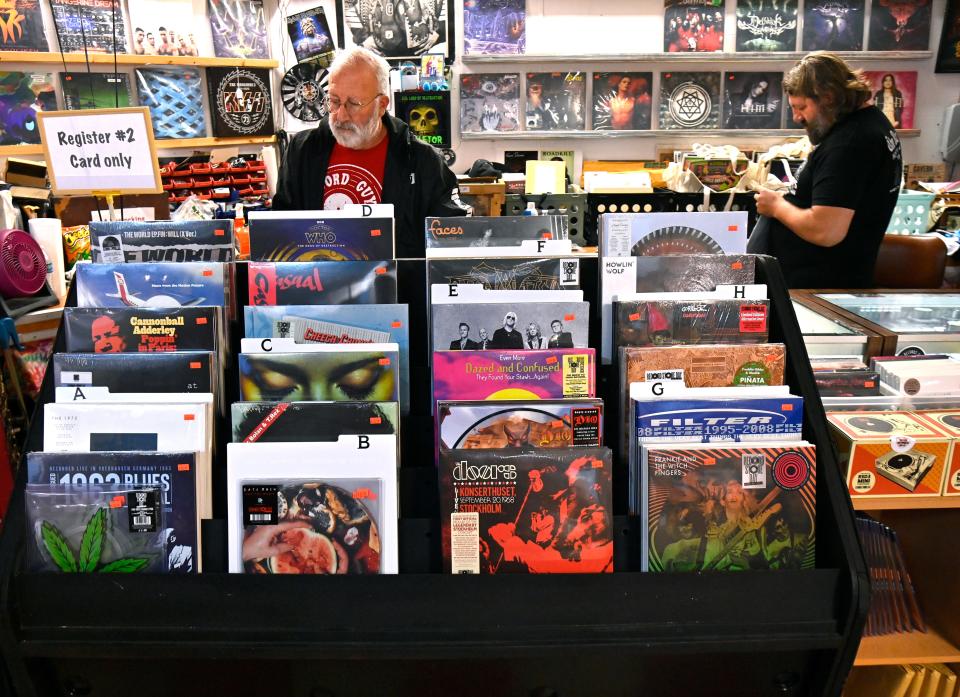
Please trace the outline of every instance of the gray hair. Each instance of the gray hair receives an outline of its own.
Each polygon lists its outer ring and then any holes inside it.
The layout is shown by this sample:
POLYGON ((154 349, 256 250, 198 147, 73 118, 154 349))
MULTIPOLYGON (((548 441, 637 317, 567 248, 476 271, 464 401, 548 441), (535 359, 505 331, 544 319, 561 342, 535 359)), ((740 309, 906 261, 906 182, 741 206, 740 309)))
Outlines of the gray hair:
POLYGON ((390 67, 387 61, 381 56, 376 54, 369 50, 359 46, 355 46, 348 49, 338 51, 329 68, 331 74, 344 68, 364 67, 374 72, 380 93, 388 97, 391 95, 389 77, 390 67))

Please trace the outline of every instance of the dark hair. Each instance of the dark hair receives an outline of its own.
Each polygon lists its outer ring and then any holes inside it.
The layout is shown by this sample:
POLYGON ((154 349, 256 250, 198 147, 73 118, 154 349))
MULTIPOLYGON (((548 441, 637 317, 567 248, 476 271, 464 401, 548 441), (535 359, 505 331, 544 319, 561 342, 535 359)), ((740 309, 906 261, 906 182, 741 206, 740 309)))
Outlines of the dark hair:
POLYGON ((790 96, 809 98, 825 104, 840 119, 864 105, 871 98, 871 88, 862 71, 852 69, 840 58, 832 53, 817 51, 809 54, 800 60, 786 75, 783 81, 784 90, 790 96))
POLYGON ((465 327, 469 330, 470 328, 468 323, 464 322, 460 322, 458 326, 458 329, 464 327, 465 327))
POLYGON ((890 78, 891 82, 891 90, 896 91, 897 89, 895 77, 892 73, 887 73, 882 76, 880 83, 880 89, 883 90, 884 88, 883 84, 888 77, 890 78))

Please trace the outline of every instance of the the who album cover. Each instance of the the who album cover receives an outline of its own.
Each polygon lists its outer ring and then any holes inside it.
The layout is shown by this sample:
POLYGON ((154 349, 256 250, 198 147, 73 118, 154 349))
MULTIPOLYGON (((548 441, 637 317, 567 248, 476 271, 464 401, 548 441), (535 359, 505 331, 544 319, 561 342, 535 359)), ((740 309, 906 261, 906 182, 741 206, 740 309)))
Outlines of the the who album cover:
POLYGON ((721 72, 663 72, 660 79, 660 95, 659 128, 665 130, 690 129, 719 129, 720 115, 720 94, 721 72))
POLYGON ((337 351, 293 353, 239 353, 240 399, 246 401, 377 401, 400 401, 399 355, 397 350, 369 350, 364 345, 354 346, 336 346, 337 351))
POLYGON ((215 56, 223 58, 260 59, 270 59, 263 0, 207 0, 207 10, 213 41, 215 56))
POLYGON ((396 261, 317 261, 313 262, 253 262, 248 265, 248 304, 256 306, 273 305, 319 305, 388 304, 397 302, 396 261))
POLYGON ((519 73, 505 74, 476 73, 460 75, 460 129, 461 133, 476 132, 509 132, 521 130, 520 101, 520 77, 519 73))
POLYGON ((872 0, 871 13, 868 42, 868 50, 875 51, 928 50, 931 26, 932 0, 872 0))
MULTIPOLYGON (((641 493, 647 535, 643 536, 642 570, 675 572, 768 569, 811 569, 815 567, 816 511, 816 448, 812 444, 726 447, 656 444, 643 448, 644 487, 641 493)), ((639 490, 640 482, 633 481, 631 487, 639 490)))
POLYGON ((531 400, 595 397, 595 353, 593 349, 555 349, 551 350, 481 351, 434 351, 432 361, 434 400, 531 400))
POLYGON ((132 103, 128 76, 123 73, 98 73, 60 72, 60 78, 65 110, 75 110, 128 107, 132 103))
POLYGON ((592 85, 593 93, 593 109, 592 124, 593 130, 647 130, 651 128, 653 74, 649 72, 593 73, 592 85))
POLYGON ((206 79, 211 108, 212 132, 213 137, 240 137, 273 135, 274 129, 270 83, 270 73, 269 69, 238 67, 208 67, 206 71, 206 79))
POLYGON ((431 311, 432 346, 434 350, 507 350, 514 349, 537 350, 559 348, 588 347, 589 302, 503 303, 434 304, 431 311))
POLYGON ((131 53, 135 55, 147 55, 197 57, 213 55, 211 38, 206 24, 197 24, 196 18, 203 18, 206 13, 206 0, 137 0, 128 4, 132 41, 131 53))
POLYGON ((601 448, 569 448, 528 451, 455 449, 441 453, 440 472, 442 545, 445 571, 459 574, 538 573, 612 573, 614 569, 614 543, 611 474, 612 462, 610 449, 601 448))
POLYGON ((451 92, 447 91, 413 92, 394 92, 395 116, 407 124, 413 134, 420 140, 440 149, 452 148, 451 129, 451 92))
POLYGON ((201 72, 199 68, 188 66, 164 68, 136 68, 136 78, 139 103, 149 108, 155 138, 165 139, 206 137, 207 131, 203 104, 201 72))
POLYGON ((464 55, 519 54, 525 53, 525 31, 526 5, 524 0, 464 0, 463 11, 464 55))
POLYGON ((685 344, 755 344, 767 342, 769 323, 769 300, 744 300, 708 299, 704 300, 673 300, 613 301, 614 335, 613 346, 669 346, 685 344))
POLYGON ((723 119, 724 129, 781 129, 785 109, 782 84, 784 73, 774 72, 726 72, 723 82, 723 119))
POLYGON ((812 0, 804 5, 804 15, 802 45, 802 51, 824 50, 831 51, 862 51, 865 17, 865 0, 812 0))
POLYGON ((126 32, 122 3, 117 0, 51 0, 50 4, 60 51, 64 52, 127 53, 126 32))
POLYGON ((249 215, 250 261, 299 262, 324 261, 366 261, 394 259, 394 220, 386 217, 348 217, 338 211, 307 211, 303 212, 256 212, 249 215))
POLYGON ((798 8, 797 0, 738 0, 736 10, 736 50, 746 52, 788 52, 795 51, 797 46, 798 8))
POLYGON ((475 259, 427 259, 427 277, 428 287, 438 284, 478 284, 489 290, 531 290, 574 289, 580 287, 579 259, 574 258, 566 259, 558 258, 536 259, 479 258, 475 259))
POLYGON ((390 59, 416 59, 427 53, 443 54, 447 58, 453 59, 454 46, 453 25, 448 19, 449 6, 447 0, 412 0, 408 1, 386 0, 337 0, 337 14, 343 21, 344 31, 340 39, 340 48, 361 46, 390 59))
POLYGON ((383 434, 399 434, 399 405, 395 402, 234 402, 231 407, 232 417, 232 442, 303 442, 336 441, 340 435, 383 434))
POLYGON ((566 216, 554 215, 538 216, 476 216, 447 218, 427 217, 425 221, 426 235, 425 240, 427 248, 448 247, 516 247, 529 240, 558 240, 567 238, 568 220, 566 216))
POLYGON ((514 449, 520 451, 577 446, 602 446, 603 426, 603 400, 574 400, 554 401, 544 400, 536 402, 501 402, 442 401, 437 406, 439 449, 514 449))
POLYGON ((90 243, 91 256, 94 263, 156 262, 230 262, 235 257, 233 220, 165 220, 161 221, 91 221, 89 226, 91 238, 90 243))
POLYGON ((891 125, 898 129, 914 129, 914 118, 916 107, 917 71, 864 71, 864 75, 870 83, 873 103, 887 118, 891 125))
POLYGON ((38 111, 53 111, 57 109, 52 73, 32 73, 0 71, 0 145, 38 144, 41 142, 36 115, 38 111))
POLYGON ((543 73, 526 73, 526 84, 525 120, 526 130, 536 131, 543 130, 581 130, 585 127, 586 95, 586 83, 585 74, 581 72, 545 72, 543 73))
POLYGON ((740 254, 745 252, 748 220, 747 213, 743 211, 727 212, 653 213, 632 214, 628 213, 604 214, 601 218, 601 257, 651 256, 693 254, 740 254))
POLYGON ((288 34, 298 62, 313 61, 323 65, 329 65, 332 60, 335 48, 332 35, 323 6, 318 6, 309 10, 287 15, 285 19, 288 34))
POLYGON ((92 386, 109 388, 111 393, 152 392, 163 393, 212 393, 215 385, 214 374, 217 364, 212 353, 196 351, 179 352, 131 353, 55 353, 53 364, 55 387, 79 387, 92 386))
MULTIPOLYGON (((42 484, 68 492, 81 492, 104 485, 122 487, 134 492, 138 489, 153 490, 152 501, 139 504, 149 503, 163 511, 162 526, 158 525, 162 520, 141 521, 141 532, 146 535, 157 533, 162 541, 164 557, 156 571, 168 573, 196 573, 200 572, 199 519, 197 505, 197 470, 195 453, 119 452, 60 453, 48 452, 28 453, 28 482, 42 484)), ((71 552, 80 560, 84 559, 83 535, 75 537, 65 534, 71 552)), ((136 533, 132 527, 136 522, 131 510, 129 532, 136 533)), ((102 553, 116 553, 107 544, 102 553)), ((137 498, 135 494, 129 497, 136 508, 137 498)), ((97 564, 88 557, 87 562, 97 564)))
POLYGON ((664 52, 714 52, 723 50, 725 4, 724 0, 664 0, 664 52))
POLYGON ((7 0, 2 7, 6 10, 5 16, 0 16, 0 50, 7 51, 38 51, 45 52, 49 50, 44 30, 41 5, 39 0, 7 0))
POLYGON ((184 351, 218 351, 219 322, 219 309, 213 307, 159 308, 91 308, 65 307, 63 322, 67 352, 116 353, 134 353, 184 351))
POLYGON ((169 308, 208 305, 226 306, 224 264, 194 262, 189 264, 157 263, 115 263, 81 264, 76 266, 77 306, 82 307, 158 307, 169 308))

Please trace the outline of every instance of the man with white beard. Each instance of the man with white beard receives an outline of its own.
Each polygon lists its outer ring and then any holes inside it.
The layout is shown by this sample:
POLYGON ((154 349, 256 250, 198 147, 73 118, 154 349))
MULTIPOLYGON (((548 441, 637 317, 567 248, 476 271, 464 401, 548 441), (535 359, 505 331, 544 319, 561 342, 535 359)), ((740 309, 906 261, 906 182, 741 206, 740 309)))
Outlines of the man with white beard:
POLYGON ((349 203, 392 203, 395 208, 396 257, 423 257, 425 245, 424 218, 428 216, 455 216, 467 214, 459 199, 456 178, 433 147, 417 139, 403 122, 386 113, 390 101, 389 66, 383 58, 363 48, 356 47, 339 53, 330 67, 326 104, 328 116, 317 128, 299 133, 292 138, 280 167, 277 191, 273 201, 273 210, 294 210, 339 209, 349 203))

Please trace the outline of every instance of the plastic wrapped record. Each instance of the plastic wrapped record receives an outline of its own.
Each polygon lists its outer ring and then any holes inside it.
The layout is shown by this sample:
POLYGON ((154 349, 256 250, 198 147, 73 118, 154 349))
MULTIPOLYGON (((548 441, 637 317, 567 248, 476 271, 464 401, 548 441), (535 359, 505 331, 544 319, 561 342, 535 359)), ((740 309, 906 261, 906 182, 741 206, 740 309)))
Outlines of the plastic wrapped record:
POLYGON ((310 122, 318 121, 326 116, 326 110, 324 102, 328 78, 328 71, 319 65, 308 63, 301 63, 296 65, 285 74, 281 84, 281 95, 284 106, 291 115, 300 120, 310 122))
POLYGON ((634 245, 631 251, 631 256, 657 256, 673 254, 719 254, 723 252, 719 244, 709 235, 695 228, 684 226, 670 226, 656 230, 645 236, 634 245))

